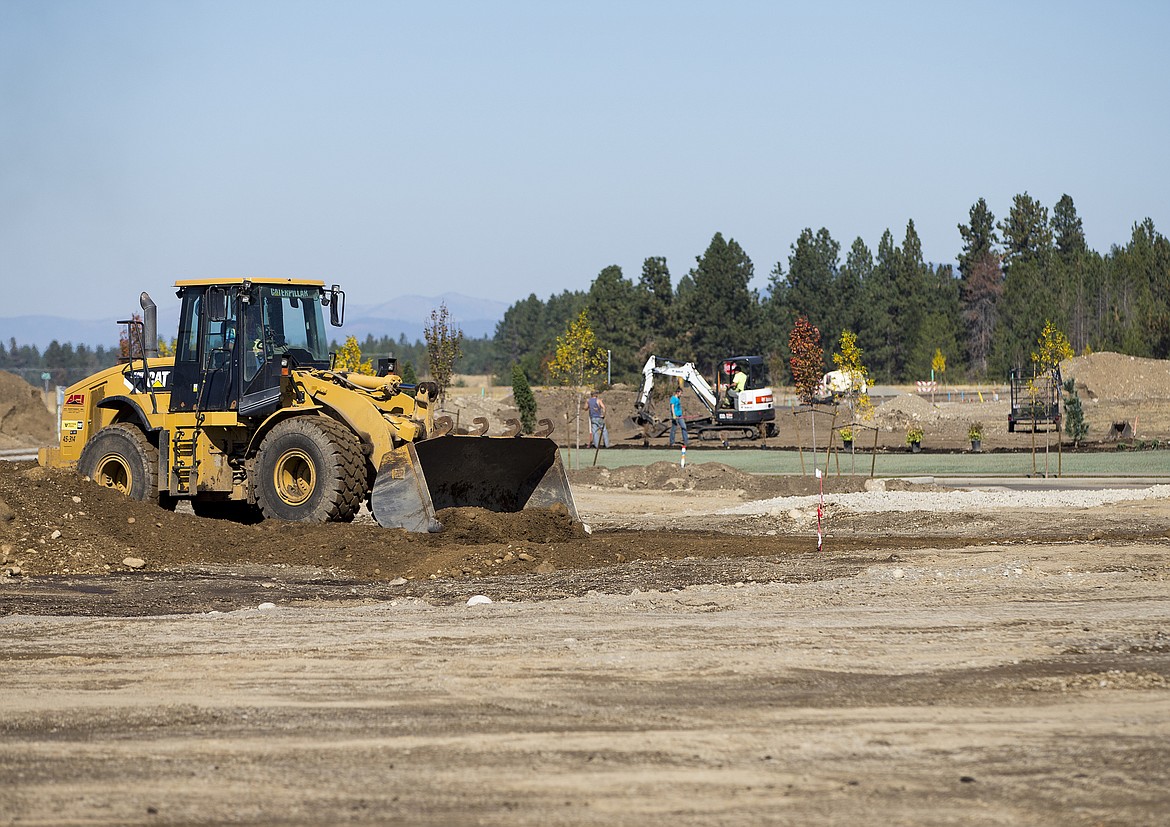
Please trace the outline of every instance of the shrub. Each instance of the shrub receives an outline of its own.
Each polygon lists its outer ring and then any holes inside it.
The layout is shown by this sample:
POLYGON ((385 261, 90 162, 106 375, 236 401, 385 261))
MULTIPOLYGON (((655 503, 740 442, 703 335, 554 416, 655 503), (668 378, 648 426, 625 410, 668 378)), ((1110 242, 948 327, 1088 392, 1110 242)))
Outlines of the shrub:
POLYGON ((1065 418, 1064 429, 1066 434, 1072 439, 1074 446, 1078 446, 1087 434, 1089 427, 1085 420, 1083 406, 1075 387, 1074 379, 1069 379, 1064 382, 1063 386, 1065 393, 1065 418))
POLYGON ((520 365, 516 364, 512 368, 513 399, 520 414, 521 426, 524 433, 529 434, 534 432, 536 424, 536 413, 537 407, 535 398, 525 374, 520 365))
POLYGON ((923 429, 919 426, 915 424, 908 427, 906 432, 906 436, 905 440, 907 445, 911 445, 917 443, 921 443, 924 435, 923 429))

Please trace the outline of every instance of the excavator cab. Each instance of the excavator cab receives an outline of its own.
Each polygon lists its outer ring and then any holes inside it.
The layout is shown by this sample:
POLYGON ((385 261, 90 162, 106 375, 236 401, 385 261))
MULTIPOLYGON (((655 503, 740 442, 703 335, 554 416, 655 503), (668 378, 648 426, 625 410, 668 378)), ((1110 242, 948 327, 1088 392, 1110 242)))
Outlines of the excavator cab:
POLYGON ((741 372, 745 377, 743 390, 758 390, 770 387, 768 368, 763 358, 759 356, 735 356, 725 359, 720 366, 720 380, 719 384, 725 386, 730 407, 738 409, 737 400, 739 391, 735 387, 736 378, 741 372))

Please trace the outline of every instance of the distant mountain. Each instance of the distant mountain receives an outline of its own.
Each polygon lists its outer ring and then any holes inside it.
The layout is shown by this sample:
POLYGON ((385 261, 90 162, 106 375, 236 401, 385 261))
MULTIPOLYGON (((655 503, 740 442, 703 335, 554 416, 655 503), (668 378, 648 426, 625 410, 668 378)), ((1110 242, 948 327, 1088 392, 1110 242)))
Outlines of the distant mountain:
MULTIPOLYGON (((461 329, 467 338, 477 338, 494 335, 496 326, 509 306, 503 301, 471 297, 456 293, 446 293, 433 297, 406 295, 374 305, 347 304, 345 323, 341 329, 330 328, 330 338, 340 341, 351 334, 361 341, 369 334, 378 339, 386 335, 397 340, 403 333, 410 342, 423 339, 424 325, 429 322, 431 312, 445 302, 451 324, 461 329)), ((14 337, 18 345, 34 345, 42 352, 52 342, 80 344, 93 348, 100 344, 108 348, 117 346, 121 329, 114 318, 99 320, 81 320, 39 315, 0 318, 0 344, 7 348, 10 339, 14 337)), ((160 335, 169 339, 174 337, 177 324, 179 305, 173 302, 159 307, 158 324, 160 335)))

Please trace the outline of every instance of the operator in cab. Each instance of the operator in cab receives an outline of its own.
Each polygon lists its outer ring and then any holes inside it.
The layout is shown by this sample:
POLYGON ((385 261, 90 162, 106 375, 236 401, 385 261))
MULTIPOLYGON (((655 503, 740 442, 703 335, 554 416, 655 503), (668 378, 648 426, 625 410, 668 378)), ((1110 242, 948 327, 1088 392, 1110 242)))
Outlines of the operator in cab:
POLYGON ((748 379, 747 374, 740 365, 736 363, 731 366, 732 377, 727 392, 727 403, 728 407, 735 408, 738 395, 745 390, 748 379))

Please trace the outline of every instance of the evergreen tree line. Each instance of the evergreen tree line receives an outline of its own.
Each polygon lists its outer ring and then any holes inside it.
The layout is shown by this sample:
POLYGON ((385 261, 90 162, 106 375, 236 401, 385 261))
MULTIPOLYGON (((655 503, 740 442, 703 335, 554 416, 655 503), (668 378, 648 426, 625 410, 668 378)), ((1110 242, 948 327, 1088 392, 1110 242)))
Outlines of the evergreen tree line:
MULTIPOLYGON (((945 356, 946 380, 1002 380, 1012 368, 1028 370, 1031 352, 1047 319, 1066 333, 1076 353, 1107 350, 1143 357, 1170 359, 1170 244, 1148 218, 1133 225, 1130 241, 1103 254, 1089 249, 1072 198, 1064 194, 1051 211, 1026 193, 1015 196, 1007 216, 998 222, 982 197, 970 209, 968 223, 957 225, 961 246, 956 267, 925 262, 913 220, 907 222, 900 244, 887 229, 874 252, 858 237, 845 253, 827 229, 801 231, 786 260, 774 264, 763 297, 750 287, 755 265, 738 243, 718 233, 675 287, 665 258, 647 257, 637 280, 626 278, 619 266, 604 267, 586 291, 564 291, 541 300, 534 293, 508 307, 492 338, 463 339, 459 373, 494 373, 501 384, 511 383, 513 365, 535 382, 547 382, 556 340, 585 309, 598 344, 609 353, 612 382, 635 382, 648 355, 693 362, 708 374, 725 356, 759 354, 769 357, 775 383, 790 383, 788 337, 798 317, 805 317, 821 331, 826 371, 843 331, 853 332, 874 381, 903 383, 929 378, 936 353, 945 356)), ((10 339, 8 348, 0 347, 0 369, 20 374, 36 385, 47 371, 55 384, 68 385, 118 362, 120 349, 52 342, 43 352, 10 339)), ((360 344, 363 360, 393 355, 421 376, 427 363, 425 342, 368 335, 360 344)))
POLYGON ((600 346, 610 351, 612 381, 636 381, 648 355, 693 362, 706 373, 728 355, 759 354, 769 357, 775 382, 790 383, 788 335, 798 317, 805 317, 821 330, 826 371, 843 331, 855 332, 866 365, 875 381, 904 383, 929 378, 938 353, 945 358, 945 380, 1003 379, 1011 368, 1029 370, 1031 353, 1047 319, 1066 332, 1077 353, 1108 349, 1136 356, 1170 359, 1170 245, 1148 219, 1134 225, 1130 241, 1103 254, 1088 249, 1072 198, 1064 195, 1051 212, 1026 193, 1016 196, 1006 218, 998 223, 982 197, 970 209, 969 223, 958 225, 961 246, 957 268, 925 262, 913 220, 908 221, 900 244, 887 229, 874 252, 858 237, 845 254, 827 229, 804 229, 792 245, 787 261, 775 264, 763 297, 750 287, 754 264, 737 242, 718 233, 674 289, 665 258, 647 257, 638 280, 627 279, 619 266, 605 267, 586 291, 565 291, 542 301, 533 294, 509 307, 494 336, 496 374, 507 377, 515 364, 536 380, 545 381, 556 338, 585 309, 600 346))
POLYGON ((70 343, 61 344, 54 340, 46 348, 43 353, 34 345, 18 345, 15 338, 10 338, 7 349, 0 344, 0 370, 20 375, 34 385, 42 387, 41 375, 48 372, 51 376, 50 385, 68 386, 95 372, 118 363, 120 352, 117 347, 109 348, 100 345, 94 348, 81 344, 75 346, 70 343))

